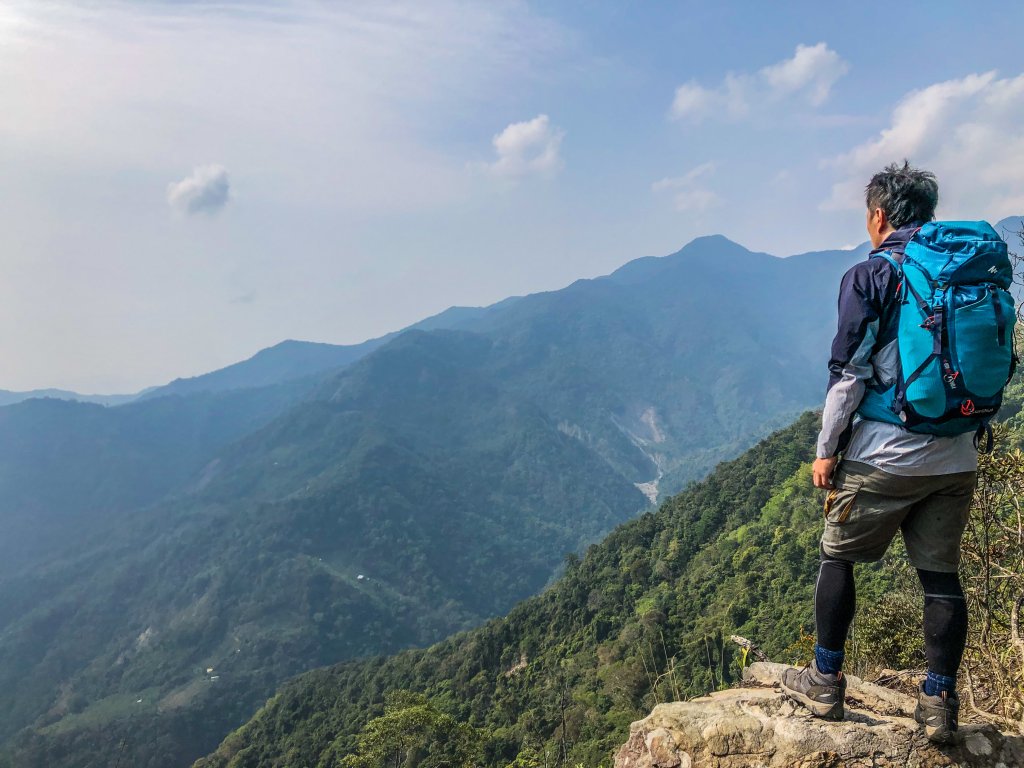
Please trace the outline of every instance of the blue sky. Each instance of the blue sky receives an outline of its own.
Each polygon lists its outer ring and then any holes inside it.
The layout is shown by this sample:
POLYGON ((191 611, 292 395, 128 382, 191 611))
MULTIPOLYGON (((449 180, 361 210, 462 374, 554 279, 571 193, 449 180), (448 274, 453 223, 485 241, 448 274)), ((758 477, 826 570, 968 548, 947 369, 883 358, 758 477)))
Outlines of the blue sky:
POLYGON ((1024 66, 1018 58, 1024 9, 1015 4, 901 3, 898 7, 824 3, 364 2, 14 2, 0 7, 0 168, 0 266, 0 343, 6 354, 0 389, 63 386, 85 392, 128 391, 221 367, 288 337, 346 344, 384 333, 455 304, 478 305, 606 273, 632 258, 670 253, 701 234, 722 233, 749 247, 780 255, 854 245, 864 239, 860 190, 873 169, 904 156, 940 174, 940 217, 995 219, 1024 212, 1024 66))

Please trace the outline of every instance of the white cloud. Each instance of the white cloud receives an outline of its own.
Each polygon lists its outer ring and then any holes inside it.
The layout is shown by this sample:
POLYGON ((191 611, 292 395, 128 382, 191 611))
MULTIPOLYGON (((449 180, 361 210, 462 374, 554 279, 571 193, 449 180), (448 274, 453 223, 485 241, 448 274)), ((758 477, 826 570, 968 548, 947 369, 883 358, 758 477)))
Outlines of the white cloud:
POLYGON ((824 210, 845 210, 863 208, 863 188, 872 174, 890 163, 909 159, 911 164, 936 172, 940 186, 940 214, 945 211, 954 218, 999 218, 1024 212, 1024 135, 1019 131, 1024 119, 1024 75, 1000 79, 993 71, 942 82, 908 93, 893 109, 890 125, 874 138, 823 164, 837 169, 842 178, 833 186, 831 196, 820 205, 824 210))
POLYGON ((708 162, 694 168, 682 176, 674 177, 667 177, 653 183, 652 190, 657 193, 664 192, 671 192, 674 208, 679 211, 693 211, 701 213, 721 202, 721 197, 701 183, 702 179, 714 173, 715 167, 713 163, 708 162))
POLYGON ((0 270, 18 278, 0 282, 0 348, 5 350, 4 389, 50 386, 122 391, 218 368, 286 337, 352 343, 405 325, 449 305, 516 292, 547 278, 522 269, 520 281, 495 265, 529 241, 539 253, 555 222, 513 233, 485 260, 471 243, 494 243, 484 234, 509 207, 477 202, 475 179, 464 167, 475 146, 505 125, 493 121, 538 87, 591 77, 590 56, 571 29, 522 2, 476 3, 459 0, 412 0, 165 2, 3 0, 0 4, 0 200, 0 270), (166 214, 166 184, 186 177, 195 162, 217 161, 230 170, 231 197, 216 230, 201 237, 166 214), (255 295, 252 304, 230 304, 231 297, 255 295))
POLYGON ((688 116, 693 118, 705 116, 713 110, 718 100, 718 94, 698 84, 694 79, 676 88, 672 106, 672 117, 679 118, 688 116))
POLYGON ((517 177, 532 173, 542 173, 556 171, 563 165, 559 152, 565 132, 551 125, 548 115, 541 114, 531 120, 509 124, 502 132, 493 137, 492 142, 498 159, 486 166, 490 171, 500 176, 517 177))
POLYGON ((169 184, 167 188, 167 203, 179 213, 189 215, 202 213, 207 214, 214 214, 221 210, 229 200, 230 184, 227 170, 223 166, 214 164, 196 167, 190 175, 180 181, 169 184))
POLYGON ((819 106, 827 99, 833 84, 848 71, 849 65, 823 42, 813 46, 798 45, 793 57, 762 69, 759 74, 777 96, 800 93, 814 106, 819 106))
POLYGON ((812 46, 798 45, 792 57, 761 69, 755 73, 727 74, 720 86, 709 88, 701 85, 694 79, 676 88, 670 112, 671 117, 678 120, 685 119, 696 122, 712 117, 739 119, 772 105, 788 100, 806 103, 813 107, 819 107, 826 101, 835 82, 849 70, 849 64, 822 42, 812 46))
POLYGON ((336 209, 379 213, 434 208, 468 193, 463 161, 438 139, 446 122, 471 115, 478 131, 477 104, 496 105, 494 94, 514 92, 510 84, 537 78, 569 48, 563 28, 518 3, 474 4, 459 0, 323 3, 316 0, 290 0, 269 4, 255 0, 207 4, 94 2, 7 0, 0 11, 0 50, 15 46, 19 55, 0 58, 0 88, 4 95, 4 118, 0 122, 0 146, 25 157, 57 156, 73 167, 90 166, 173 178, 174 169, 196 157, 215 157, 234 171, 236 185, 244 180, 251 197, 271 196, 296 206, 322 206, 327 199, 336 209), (75 77, 47 77, 52 71, 73 72, 75 77))

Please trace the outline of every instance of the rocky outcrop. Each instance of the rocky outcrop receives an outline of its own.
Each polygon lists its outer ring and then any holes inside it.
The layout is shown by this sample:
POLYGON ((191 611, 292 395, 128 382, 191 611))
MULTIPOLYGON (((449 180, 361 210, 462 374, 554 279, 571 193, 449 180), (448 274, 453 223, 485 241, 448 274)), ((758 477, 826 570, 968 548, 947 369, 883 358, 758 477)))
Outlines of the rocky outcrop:
POLYGON ((745 669, 743 686, 688 701, 657 705, 648 717, 632 724, 630 737, 615 757, 615 768, 885 768, 890 767, 930 768, 958 766, 976 768, 1024 768, 1024 736, 1003 734, 990 725, 962 724, 957 745, 939 747, 928 742, 920 726, 913 720, 914 698, 849 675, 845 718, 841 723, 814 718, 804 708, 788 699, 778 688, 779 675, 786 665, 758 662, 745 669))

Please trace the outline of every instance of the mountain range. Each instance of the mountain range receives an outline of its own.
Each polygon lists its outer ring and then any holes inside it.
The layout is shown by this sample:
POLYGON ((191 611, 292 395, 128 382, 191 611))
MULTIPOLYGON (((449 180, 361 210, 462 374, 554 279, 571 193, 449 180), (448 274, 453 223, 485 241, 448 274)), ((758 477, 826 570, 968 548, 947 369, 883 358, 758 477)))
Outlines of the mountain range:
MULTIPOLYGON (((128 750, 136 766, 179 766, 211 750, 287 678, 311 667, 428 644, 478 625, 551 585, 571 558, 658 499, 664 499, 821 399, 838 276, 866 250, 807 253, 780 260, 714 236, 695 240, 674 255, 632 261, 610 275, 480 308, 454 308, 400 333, 350 347, 287 342, 227 369, 170 384, 117 406, 34 398, 0 408, 0 543, 0 734, 17 765, 106 766, 128 750)), ((690 535, 697 544, 714 534, 699 525, 690 535)))
MULTIPOLYGON (((630 725, 660 703, 699 696, 737 683, 748 658, 737 637, 773 660, 800 665, 812 658, 814 589, 817 576, 822 494, 811 483, 811 465, 819 419, 809 412, 660 506, 618 527, 579 558, 572 557, 564 574, 545 591, 518 604, 508 614, 426 648, 340 663, 308 673, 282 686, 258 713, 193 768, 279 768, 301 764, 321 768, 345 764, 365 744, 398 739, 385 725, 417 712, 435 711, 452 719, 475 744, 480 766, 607 765, 630 733, 630 725), (403 700, 418 707, 402 710, 403 700)), ((859 565, 856 573, 858 608, 846 654, 848 669, 870 662, 876 669, 924 669, 926 662, 920 630, 920 589, 899 537, 881 562, 859 565)), ((1006 390, 998 451, 1019 457, 1024 442, 1024 386, 1018 377, 1006 390)), ((738 761, 748 747, 715 727, 716 747, 738 761)))
MULTIPOLYGON (((401 333, 397 331, 355 345, 339 345, 304 341, 286 340, 258 352, 251 357, 218 370, 192 377, 179 378, 164 385, 149 387, 132 394, 83 394, 55 388, 18 392, 0 389, 0 407, 32 398, 54 398, 113 405, 170 394, 183 394, 204 391, 219 391, 273 384, 351 363, 401 333)), ((511 297, 496 304, 485 307, 454 307, 413 324, 405 329, 471 328, 475 321, 517 301, 521 297, 511 297)), ((1011 251, 1019 243, 1024 227, 1024 216, 1010 216, 995 222, 994 229, 1011 244, 1011 251)), ((622 269, 627 272, 644 269, 644 264, 658 264, 662 257, 647 257, 634 260, 622 269)), ((865 243, 852 250, 858 254, 865 252, 869 246, 865 243)))

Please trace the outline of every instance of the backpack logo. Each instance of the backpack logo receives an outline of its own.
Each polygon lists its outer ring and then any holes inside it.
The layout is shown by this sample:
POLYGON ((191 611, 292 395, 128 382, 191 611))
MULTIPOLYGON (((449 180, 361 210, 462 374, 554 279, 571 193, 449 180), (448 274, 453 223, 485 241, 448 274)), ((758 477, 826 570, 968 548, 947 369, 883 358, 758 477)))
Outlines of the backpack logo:
POLYGON ((954 370, 952 365, 948 357, 942 358, 943 378, 950 390, 957 390, 957 379, 960 373, 959 371, 954 370))
POLYGON ((992 274, 996 274, 998 271, 998 267, 994 265, 989 268, 988 272, 992 274))
POLYGON ((967 399, 961 404, 960 409, 961 414, 965 416, 971 416, 975 411, 975 405, 971 399, 967 399))

